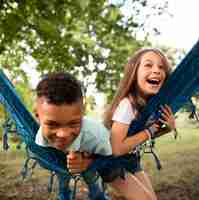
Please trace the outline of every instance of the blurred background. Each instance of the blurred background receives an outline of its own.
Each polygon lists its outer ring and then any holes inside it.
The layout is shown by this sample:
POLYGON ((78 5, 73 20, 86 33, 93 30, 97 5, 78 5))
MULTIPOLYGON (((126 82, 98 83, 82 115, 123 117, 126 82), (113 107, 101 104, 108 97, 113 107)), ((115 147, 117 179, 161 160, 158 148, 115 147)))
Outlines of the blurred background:
MULTIPOLYGON (((60 0, 30 0, 0 0, 0 67, 7 75, 14 85, 19 95, 29 111, 33 112, 34 98, 34 89, 40 77, 45 73, 57 70, 64 70, 72 73, 81 80, 84 86, 86 95, 86 114, 101 120, 104 109, 112 99, 119 81, 123 75, 123 68, 129 57, 141 47, 156 47, 161 49, 168 57, 174 69, 198 39, 199 31, 197 24, 199 2, 194 0, 185 1, 175 0, 60 0)), ((170 135, 157 140, 156 148, 164 167, 161 171, 157 171, 151 156, 145 155, 143 161, 146 170, 150 175, 159 199, 164 200, 198 200, 199 193, 198 166, 199 158, 198 154, 199 122, 194 116, 190 116, 191 111, 190 106, 186 104, 177 114, 177 125, 180 137, 176 140, 170 135)), ((21 168, 25 158, 25 151, 23 143, 19 151, 16 147, 22 142, 16 134, 11 134, 9 141, 10 147, 8 151, 4 152, 0 141, 0 199, 56 199, 56 187, 52 195, 47 193, 48 172, 38 167, 29 178, 23 181, 20 175, 21 168)), ((0 140, 2 140, 3 124, 9 119, 9 115, 1 105, 0 110, 0 140)), ((197 93, 192 99, 198 112, 199 97, 197 93)), ((117 193, 110 191, 114 199, 121 199, 117 193)), ((11 126, 14 130, 14 122, 11 126)))

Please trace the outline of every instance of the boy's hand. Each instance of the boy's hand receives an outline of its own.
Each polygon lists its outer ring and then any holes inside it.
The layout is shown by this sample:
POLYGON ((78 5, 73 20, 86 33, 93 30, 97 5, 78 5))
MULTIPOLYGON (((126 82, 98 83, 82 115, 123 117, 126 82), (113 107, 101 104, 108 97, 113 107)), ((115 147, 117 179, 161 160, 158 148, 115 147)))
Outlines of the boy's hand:
POLYGON ((73 174, 78 174, 86 170, 92 162, 93 160, 89 155, 84 152, 78 152, 70 151, 68 155, 67 156, 67 168, 68 168, 70 173, 73 174))

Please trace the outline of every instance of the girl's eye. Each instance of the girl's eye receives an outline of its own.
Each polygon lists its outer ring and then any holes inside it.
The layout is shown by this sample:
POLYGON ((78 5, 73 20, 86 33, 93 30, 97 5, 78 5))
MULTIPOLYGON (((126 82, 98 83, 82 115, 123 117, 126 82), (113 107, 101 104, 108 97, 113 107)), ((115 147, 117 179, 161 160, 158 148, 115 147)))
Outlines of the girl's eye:
POLYGON ((152 64, 148 63, 147 63, 143 66, 148 67, 152 67, 152 64))

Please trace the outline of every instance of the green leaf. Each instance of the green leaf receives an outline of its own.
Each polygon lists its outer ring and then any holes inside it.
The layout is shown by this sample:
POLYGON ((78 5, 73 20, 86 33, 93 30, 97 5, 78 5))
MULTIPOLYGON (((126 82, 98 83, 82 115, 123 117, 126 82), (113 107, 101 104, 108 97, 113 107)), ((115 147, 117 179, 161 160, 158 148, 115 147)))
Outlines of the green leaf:
POLYGON ((88 8, 88 6, 90 2, 90 0, 78 0, 78 2, 80 6, 80 7, 83 11, 88 8))

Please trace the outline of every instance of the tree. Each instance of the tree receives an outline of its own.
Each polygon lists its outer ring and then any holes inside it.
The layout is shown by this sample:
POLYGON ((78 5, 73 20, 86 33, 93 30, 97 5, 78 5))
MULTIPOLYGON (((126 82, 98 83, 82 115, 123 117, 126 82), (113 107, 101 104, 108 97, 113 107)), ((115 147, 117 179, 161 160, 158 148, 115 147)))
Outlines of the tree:
MULTIPOLYGON (((100 91, 107 93, 108 97, 111 97, 119 80, 122 76, 123 66, 127 61, 128 56, 143 45, 148 40, 142 41, 136 40, 136 33, 138 29, 144 27, 143 22, 135 21, 136 17, 141 16, 140 11, 149 5, 147 0, 134 0, 128 1, 134 6, 135 12, 126 18, 120 8, 125 5, 125 0, 116 2, 103 0, 42 0, 0 0, 0 62, 3 68, 8 68, 11 72, 12 76, 17 76, 22 75, 23 79, 27 76, 19 66, 27 57, 27 55, 31 56, 38 62, 37 69, 42 75, 45 71, 66 70, 82 78, 87 89, 88 84, 95 84, 100 91)), ((156 10, 158 15, 165 9, 166 4, 161 7, 154 6, 153 9, 156 10)))

